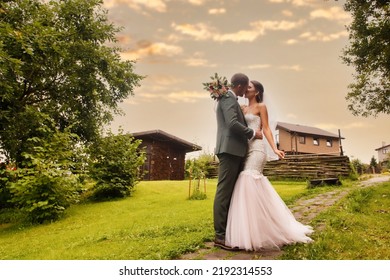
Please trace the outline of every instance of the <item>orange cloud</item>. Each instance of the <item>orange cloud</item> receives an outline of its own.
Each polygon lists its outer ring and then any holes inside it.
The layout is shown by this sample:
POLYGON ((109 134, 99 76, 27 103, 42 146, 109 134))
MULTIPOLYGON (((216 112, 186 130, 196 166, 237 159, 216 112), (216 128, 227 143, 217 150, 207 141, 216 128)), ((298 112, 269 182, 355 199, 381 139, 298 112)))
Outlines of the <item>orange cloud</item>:
POLYGON ((313 5, 318 4, 318 0, 268 0, 269 2, 274 3, 290 3, 295 6, 315 6, 313 5))
POLYGON ((203 23, 191 24, 184 24, 178 25, 174 23, 172 23, 172 27, 177 31, 178 31, 183 34, 192 37, 196 40, 208 40, 213 37, 216 31, 212 29, 209 25, 203 23))
POLYGON ((248 68, 251 69, 264 69, 269 68, 272 66, 269 64, 258 64, 254 65, 249 65, 248 68))
POLYGON ((212 40, 220 42, 230 41, 235 42, 251 42, 255 41, 258 37, 264 35, 268 30, 277 31, 287 31, 298 27, 304 24, 306 22, 304 20, 300 20, 296 22, 292 21, 258 21, 250 23, 251 28, 246 30, 240 30, 236 32, 230 33, 220 33, 214 28, 208 25, 203 23, 193 24, 183 24, 179 25, 174 22, 171 26, 177 31, 178 31, 184 35, 188 35, 196 40, 212 40))
POLYGON ((217 9, 215 8, 213 9, 211 9, 207 12, 212 15, 224 14, 226 13, 226 9, 222 8, 217 9))
POLYGON ((313 19, 326 19, 332 21, 339 21, 343 23, 347 23, 351 20, 351 16, 340 7, 332 7, 328 9, 319 9, 315 10, 310 13, 310 18, 313 19))
POLYGON ((137 10, 135 11, 142 12, 143 8, 145 8, 156 11, 162 13, 166 12, 166 7, 167 9, 165 2, 162 0, 105 0, 103 5, 107 8, 111 8, 115 6, 124 5, 126 5, 132 9, 137 10))
POLYGON ((326 34, 322 32, 314 32, 316 33, 308 32, 302 33, 299 37, 303 39, 305 39, 309 41, 316 41, 327 42, 336 40, 343 37, 347 37, 348 36, 348 32, 346 30, 335 33, 327 34, 326 34))
POLYGON ((302 67, 299 65, 282 65, 284 66, 280 66, 280 69, 286 70, 301 71, 302 71, 302 67))
POLYGON ((144 57, 155 56, 164 56, 171 57, 179 54, 183 51, 181 47, 160 42, 156 43, 150 43, 146 42, 144 43, 140 43, 139 47, 137 49, 133 50, 126 51, 121 53, 122 57, 123 58, 129 60, 134 60, 139 59, 144 57))

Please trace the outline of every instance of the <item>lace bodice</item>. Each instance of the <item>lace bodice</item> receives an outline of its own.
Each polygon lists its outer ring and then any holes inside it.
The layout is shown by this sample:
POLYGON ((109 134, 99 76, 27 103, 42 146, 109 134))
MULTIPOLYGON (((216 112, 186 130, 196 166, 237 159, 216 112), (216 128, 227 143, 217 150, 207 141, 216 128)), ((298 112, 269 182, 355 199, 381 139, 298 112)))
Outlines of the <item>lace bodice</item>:
MULTIPOLYGON (((253 139, 255 140, 250 140, 248 144, 249 144, 248 151, 245 161, 244 172, 249 172, 255 175, 262 175, 263 169, 266 162, 266 153, 263 140, 261 139, 253 139)), ((260 126, 261 120, 259 116, 249 113, 245 114, 245 119, 249 128, 257 130, 260 126)))
POLYGON ((261 124, 261 120, 259 116, 251 113, 247 113, 246 115, 245 113, 245 119, 249 128, 254 129, 259 129, 261 124))

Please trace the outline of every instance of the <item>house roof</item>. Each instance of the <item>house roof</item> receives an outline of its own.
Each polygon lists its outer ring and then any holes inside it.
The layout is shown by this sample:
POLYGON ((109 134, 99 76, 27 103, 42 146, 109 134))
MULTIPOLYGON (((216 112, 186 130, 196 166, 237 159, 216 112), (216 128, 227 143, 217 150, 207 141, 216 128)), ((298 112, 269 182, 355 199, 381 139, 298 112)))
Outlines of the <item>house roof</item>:
POLYGON ((147 139, 165 142, 170 142, 176 146, 178 148, 184 149, 186 153, 196 151, 202 150, 202 147, 200 146, 179 138, 175 136, 160 130, 152 130, 148 131, 145 131, 141 132, 131 133, 132 136, 137 139, 147 139))
MULTIPOLYGON (((283 122, 278 122, 277 124, 277 128, 282 128, 287 131, 290 132, 297 132, 297 133, 313 135, 318 136, 322 136, 334 138, 339 138, 339 136, 338 135, 318 128, 296 124, 292 124, 283 122)), ((341 139, 346 139, 343 137, 341 137, 341 139)))
POLYGON ((390 147, 390 143, 389 145, 385 145, 374 150, 376 151, 386 148, 390 147))

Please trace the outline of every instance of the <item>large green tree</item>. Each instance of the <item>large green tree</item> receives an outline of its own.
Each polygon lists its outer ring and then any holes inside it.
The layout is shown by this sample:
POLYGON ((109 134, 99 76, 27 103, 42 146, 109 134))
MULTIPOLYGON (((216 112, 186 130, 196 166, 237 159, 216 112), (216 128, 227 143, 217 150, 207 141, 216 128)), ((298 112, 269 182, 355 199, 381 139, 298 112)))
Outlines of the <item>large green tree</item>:
POLYGON ((345 5, 345 10, 351 13, 353 21, 348 27, 350 43, 345 49, 342 57, 345 63, 354 67, 356 72, 354 78, 354 82, 349 86, 350 90, 347 96, 349 110, 355 115, 360 115, 365 116, 382 114, 390 114, 390 9, 390 0, 348 0, 345 5))
POLYGON ((104 125, 110 122, 114 114, 120 113, 118 104, 132 94, 142 77, 133 72, 133 61, 125 61, 120 58, 119 49, 113 46, 116 41, 115 35, 120 29, 108 21, 107 12, 102 6, 103 0, 59 0, 55 1, 33 0, 0 1, 0 146, 7 154, 9 158, 18 162, 30 138, 39 136, 40 119, 37 113, 43 113, 49 116, 61 131, 71 126, 71 132, 77 134, 83 142, 96 139, 104 125))

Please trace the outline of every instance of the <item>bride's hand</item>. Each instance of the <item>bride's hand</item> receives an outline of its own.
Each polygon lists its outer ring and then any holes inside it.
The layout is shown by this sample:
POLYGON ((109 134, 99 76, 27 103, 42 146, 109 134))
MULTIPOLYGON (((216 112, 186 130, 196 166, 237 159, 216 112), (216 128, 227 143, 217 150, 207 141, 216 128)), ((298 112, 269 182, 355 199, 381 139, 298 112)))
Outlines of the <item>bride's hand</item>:
POLYGON ((276 153, 280 159, 284 159, 285 158, 285 154, 284 151, 279 150, 275 150, 277 151, 273 151, 276 153))

